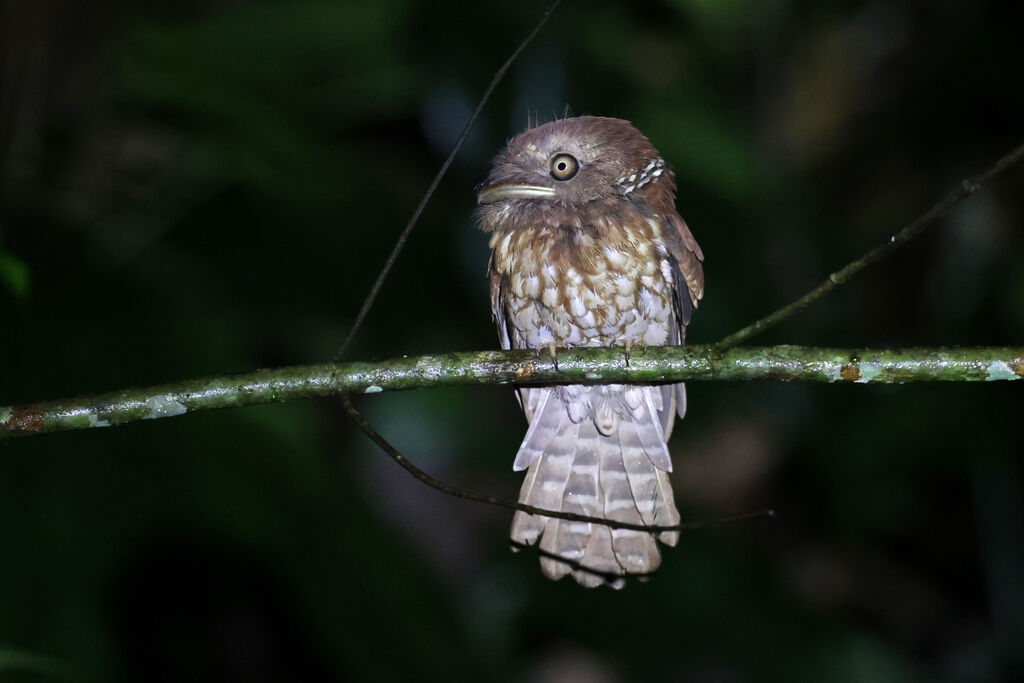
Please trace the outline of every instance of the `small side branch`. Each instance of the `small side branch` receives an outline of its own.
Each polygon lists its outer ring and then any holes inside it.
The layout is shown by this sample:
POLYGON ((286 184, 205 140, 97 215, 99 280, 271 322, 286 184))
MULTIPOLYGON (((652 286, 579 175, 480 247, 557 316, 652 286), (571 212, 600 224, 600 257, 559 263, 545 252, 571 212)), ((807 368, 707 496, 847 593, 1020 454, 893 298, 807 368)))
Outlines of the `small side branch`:
POLYGON ((984 184, 998 176, 1024 159, 1024 143, 1005 155, 980 174, 962 181, 958 187, 924 213, 912 221, 884 242, 832 274, 819 285, 806 294, 785 306, 720 340, 714 347, 718 353, 741 344, 784 321, 846 282, 868 266, 890 255, 918 235, 962 201, 972 195, 984 184))
MULTIPOLYGON (((480 493, 448 484, 437 479, 417 467, 373 428, 351 402, 347 394, 343 399, 346 410, 353 421, 380 449, 415 478, 433 488, 451 496, 477 502, 521 511, 540 516, 600 524, 618 529, 626 529, 656 533, 671 531, 693 530, 757 518, 774 516, 774 510, 766 510, 709 521, 688 522, 675 525, 645 525, 606 519, 602 517, 585 515, 568 512, 543 509, 516 501, 480 493)), ((540 551, 542 555, 570 563, 576 561, 540 551)), ((579 566, 584 571, 592 570, 579 566)), ((513 548, 519 545, 513 542, 513 548)))
POLYGON ((628 365, 621 348, 572 349, 558 352, 557 368, 551 358, 528 351, 483 351, 399 358, 374 362, 341 362, 260 370, 246 374, 183 381, 152 387, 126 389, 107 393, 26 405, 0 406, 0 441, 34 434, 113 426, 143 420, 177 416, 199 410, 279 402, 293 399, 435 387, 495 384, 768 380, 853 383, 960 382, 1014 380, 1024 376, 1024 347, 869 349, 820 348, 783 345, 771 347, 740 347, 717 354, 715 346, 655 347, 631 353, 628 365))

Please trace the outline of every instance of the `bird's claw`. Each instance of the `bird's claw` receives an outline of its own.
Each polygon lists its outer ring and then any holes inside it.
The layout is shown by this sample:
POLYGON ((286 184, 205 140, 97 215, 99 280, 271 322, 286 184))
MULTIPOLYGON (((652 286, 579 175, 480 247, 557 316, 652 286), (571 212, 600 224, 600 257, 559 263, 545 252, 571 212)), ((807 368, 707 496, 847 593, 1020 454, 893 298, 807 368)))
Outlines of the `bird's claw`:
POLYGON ((548 351, 555 370, 557 373, 559 370, 557 357, 557 353, 556 344, 552 343, 548 345, 548 351))
POLYGON ((630 366, 631 349, 633 344, 632 341, 626 341, 624 348, 624 358, 626 367, 630 366))

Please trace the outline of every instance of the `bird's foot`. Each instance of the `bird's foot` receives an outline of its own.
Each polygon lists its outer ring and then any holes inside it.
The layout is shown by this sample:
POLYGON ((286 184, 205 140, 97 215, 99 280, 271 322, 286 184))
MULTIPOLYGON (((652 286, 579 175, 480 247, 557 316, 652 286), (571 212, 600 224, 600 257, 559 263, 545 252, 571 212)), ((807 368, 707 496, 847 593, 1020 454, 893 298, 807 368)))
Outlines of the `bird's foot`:
POLYGON ((559 370, 557 356, 557 349, 555 343, 551 342, 553 343, 548 344, 547 348, 554 366, 555 371, 558 372, 559 370))
POLYGON ((625 364, 628 368, 630 364, 631 351, 633 344, 632 340, 626 340, 624 348, 624 353, 625 364))

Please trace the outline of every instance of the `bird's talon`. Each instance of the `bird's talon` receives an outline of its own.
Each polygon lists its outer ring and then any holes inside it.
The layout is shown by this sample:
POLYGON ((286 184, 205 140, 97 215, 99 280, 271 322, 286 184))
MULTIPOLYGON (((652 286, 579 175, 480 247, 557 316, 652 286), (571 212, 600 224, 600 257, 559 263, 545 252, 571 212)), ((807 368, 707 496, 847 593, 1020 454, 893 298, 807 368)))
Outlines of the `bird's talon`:
POLYGON ((548 349, 552 363, 553 363, 555 372, 558 372, 559 370, 556 345, 553 343, 548 345, 548 349))
POLYGON ((626 341, 624 349, 624 356, 626 368, 630 366, 630 358, 631 354, 632 342, 630 341, 626 341))

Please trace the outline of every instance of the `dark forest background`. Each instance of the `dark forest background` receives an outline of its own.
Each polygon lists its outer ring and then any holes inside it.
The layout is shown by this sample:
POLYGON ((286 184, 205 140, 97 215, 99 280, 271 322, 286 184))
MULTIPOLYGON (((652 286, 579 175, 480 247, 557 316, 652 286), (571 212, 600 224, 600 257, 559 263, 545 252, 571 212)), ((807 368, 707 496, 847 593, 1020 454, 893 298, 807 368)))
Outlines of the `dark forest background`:
MULTIPOLYGON (((32 438, 0 445, 0 680, 182 680, 817 681, 1009 681, 1024 678, 1024 510, 1021 385, 869 386, 692 383, 689 415, 673 435, 674 481, 684 520, 706 520, 772 506, 777 517, 685 533, 654 580, 615 592, 546 581, 533 553, 507 550, 508 511, 448 498, 411 479, 352 428, 335 400, 219 411, 113 429, 32 438)), ((541 14, 545 2, 250 2, 223 0, 99 2, 3 2, 0 32, 0 405, 330 358, 337 349, 386 254, 493 73, 541 14)), ((474 191, 495 151, 530 118, 550 119, 567 111, 627 118, 647 134, 678 173, 679 207, 706 253, 707 293, 687 336, 710 343, 805 291, 1024 139, 1024 4, 960 0, 905 2, 702 0, 622 2, 567 1, 502 84, 417 228, 350 354, 354 359, 496 347, 485 282, 486 240, 473 226, 474 191)), ((890 346, 1022 343, 1024 331, 1024 172, 1016 170, 959 207, 929 234, 757 343, 890 346)), ((522 479, 510 466, 526 425, 507 387, 382 394, 358 402, 384 434, 429 472, 462 486, 513 497, 522 479)))

